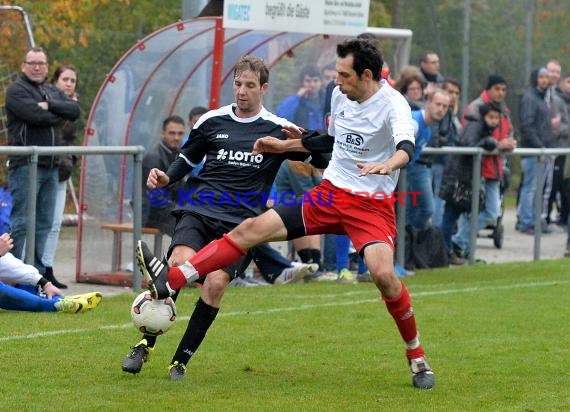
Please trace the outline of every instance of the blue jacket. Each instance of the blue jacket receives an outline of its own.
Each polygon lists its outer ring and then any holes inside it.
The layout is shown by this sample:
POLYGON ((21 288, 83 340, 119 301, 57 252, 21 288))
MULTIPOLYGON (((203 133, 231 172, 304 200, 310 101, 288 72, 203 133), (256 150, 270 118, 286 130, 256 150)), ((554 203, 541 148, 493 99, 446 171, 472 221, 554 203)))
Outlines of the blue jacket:
POLYGON ((432 129, 425 123, 424 118, 424 110, 412 110, 412 118, 417 122, 418 126, 418 130, 415 136, 415 151, 414 156, 408 165, 414 164, 420 156, 423 149, 429 142, 431 138, 432 134, 432 129))
POLYGON ((279 104, 276 110, 276 114, 306 129, 311 130, 324 129, 324 123, 323 113, 324 109, 324 94, 321 93, 318 99, 310 99, 303 98, 295 94, 287 97, 279 104))

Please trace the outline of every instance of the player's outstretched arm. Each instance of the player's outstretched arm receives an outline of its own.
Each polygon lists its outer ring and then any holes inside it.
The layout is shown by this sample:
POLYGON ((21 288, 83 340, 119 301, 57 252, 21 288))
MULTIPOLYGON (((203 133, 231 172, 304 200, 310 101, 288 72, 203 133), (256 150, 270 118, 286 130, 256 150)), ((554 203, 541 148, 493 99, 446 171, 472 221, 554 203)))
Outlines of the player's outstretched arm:
POLYGON ((288 139, 299 139, 302 137, 303 133, 305 130, 302 128, 292 124, 283 127, 282 132, 286 135, 288 139))
POLYGON ((274 153, 297 152, 310 152, 303 145, 301 139, 282 140, 275 137, 270 136, 266 136, 256 140, 253 147, 252 151, 254 155, 261 153, 274 153))
POLYGON ((359 176, 365 176, 369 174, 373 174, 388 175, 394 171, 399 169, 403 167, 408 163, 410 159, 408 153, 403 150, 397 150, 392 157, 385 162, 357 163, 357 167, 361 170, 359 176))
POLYGON ((159 188, 167 186, 170 180, 167 174, 161 170, 157 168, 153 168, 150 172, 147 181, 147 187, 150 189, 159 188))

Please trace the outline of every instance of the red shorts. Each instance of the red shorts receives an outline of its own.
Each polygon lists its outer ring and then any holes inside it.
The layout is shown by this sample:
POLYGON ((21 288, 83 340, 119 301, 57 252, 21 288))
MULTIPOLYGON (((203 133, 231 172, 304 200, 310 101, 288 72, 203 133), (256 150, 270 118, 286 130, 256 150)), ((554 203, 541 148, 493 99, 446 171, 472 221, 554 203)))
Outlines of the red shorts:
POLYGON ((383 199, 368 196, 354 195, 344 189, 340 189, 331 184, 329 180, 323 180, 320 184, 308 192, 306 192, 300 201, 302 228, 298 218, 292 217, 299 211, 286 210, 282 208, 275 208, 283 220, 288 231, 288 238, 295 238, 303 235, 324 234, 347 234, 357 251, 361 252, 363 248, 369 244, 381 242, 386 243, 393 249, 397 233, 395 223, 394 203, 393 198, 383 199))

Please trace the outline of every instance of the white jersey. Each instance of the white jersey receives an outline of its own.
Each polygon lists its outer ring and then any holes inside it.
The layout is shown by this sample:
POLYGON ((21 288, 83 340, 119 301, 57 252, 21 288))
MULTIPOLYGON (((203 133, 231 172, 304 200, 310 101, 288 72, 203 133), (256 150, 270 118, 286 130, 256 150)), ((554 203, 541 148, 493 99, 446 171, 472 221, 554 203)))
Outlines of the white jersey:
POLYGON ((414 130, 410 107, 404 97, 384 80, 381 80, 381 89, 363 103, 349 100, 337 86, 332 93, 331 104, 331 120, 328 130, 328 134, 335 137, 334 147, 331 160, 323 175, 323 179, 328 179, 334 186, 356 192, 364 192, 370 195, 380 192, 390 195, 396 187, 399 174, 398 170, 389 175, 381 175, 375 174, 359 177, 360 170, 356 164, 360 162, 364 163, 375 162, 385 162, 394 155, 397 145, 402 141, 407 140, 414 143, 414 130))
POLYGON ((26 264, 9 252, 0 258, 0 278, 15 283, 26 285, 31 285, 35 286, 40 280, 42 277, 34 266, 26 264))

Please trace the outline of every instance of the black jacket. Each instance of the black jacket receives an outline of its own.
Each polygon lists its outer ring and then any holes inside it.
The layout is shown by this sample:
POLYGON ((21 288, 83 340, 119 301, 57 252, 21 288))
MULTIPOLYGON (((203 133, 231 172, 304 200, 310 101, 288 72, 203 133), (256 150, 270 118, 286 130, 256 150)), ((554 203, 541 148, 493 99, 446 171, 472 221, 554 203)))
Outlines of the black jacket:
POLYGON ((163 141, 161 141, 145 153, 142 164, 143 189, 142 210, 142 218, 143 226, 160 228, 162 232, 172 236, 174 230, 175 218, 171 215, 171 211, 178 207, 178 191, 185 188, 185 180, 183 179, 168 186, 169 200, 166 205, 156 206, 152 205, 147 197, 148 191, 146 186, 146 182, 151 169, 156 168, 166 172, 171 164, 178 157, 178 151, 172 150, 165 145, 163 141))
MULTIPOLYGON (((8 144, 12 146, 56 146, 61 145, 61 125, 63 120, 73 121, 79 118, 80 110, 77 102, 69 98, 61 91, 54 86, 46 82, 38 84, 29 80, 26 75, 22 74, 19 78, 9 86, 6 92, 6 103, 8 130, 8 144), (43 109, 37 104, 44 101, 48 101, 48 110, 43 109)), ((49 167, 57 167, 55 156, 41 156, 38 161, 38 166, 49 167)), ((24 156, 9 156, 9 167, 13 168, 28 162, 28 158, 24 156)))
MULTIPOLYGON (((473 164, 474 157, 470 155, 461 155, 457 156, 450 156, 445 168, 439 195, 443 199, 463 211, 468 212, 470 209, 470 199, 463 199, 466 201, 456 205, 457 200, 456 196, 458 192, 458 187, 464 187, 471 188, 473 164)), ((479 119, 467 118, 467 122, 459 138, 456 146, 469 147, 480 147, 486 150, 491 151, 495 149, 498 143, 492 136, 494 129, 489 128, 486 124, 483 119, 479 119)), ((473 196, 470 193, 469 197, 473 196)))
POLYGON ((536 69, 531 72, 530 85, 525 91, 521 99, 519 109, 521 144, 521 148, 545 148, 554 147, 554 139, 551 122, 551 114, 549 109, 545 100, 545 91, 542 91, 537 88, 537 82, 538 70, 536 69))

